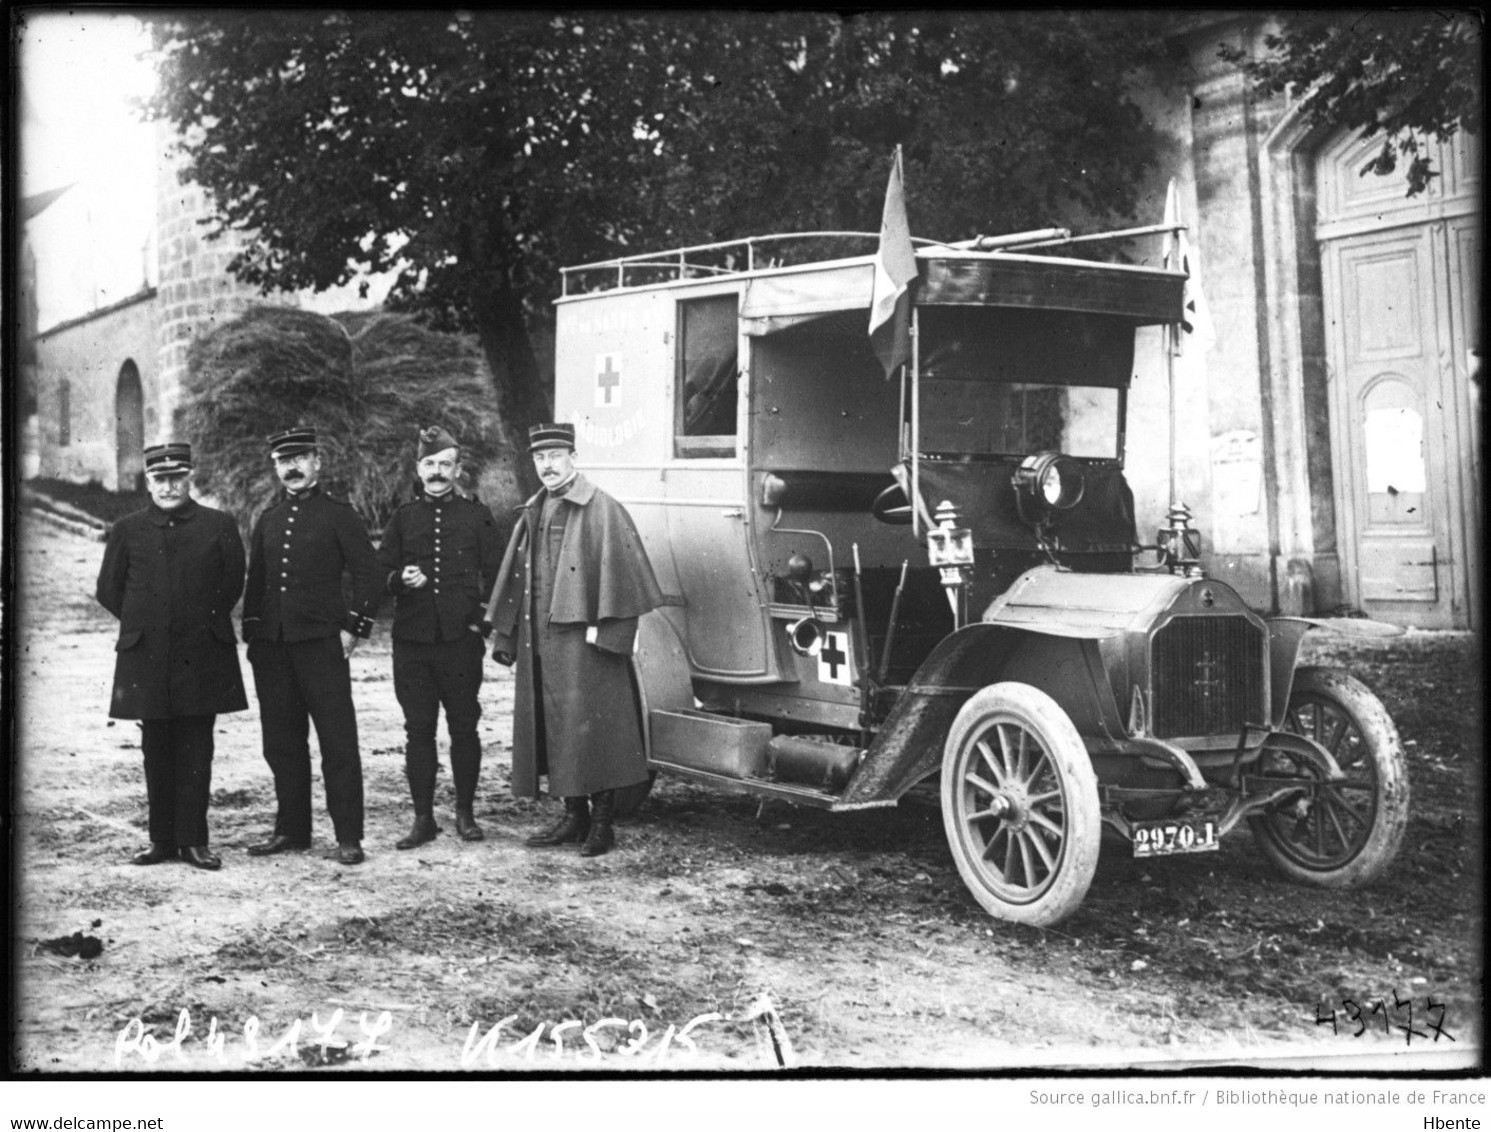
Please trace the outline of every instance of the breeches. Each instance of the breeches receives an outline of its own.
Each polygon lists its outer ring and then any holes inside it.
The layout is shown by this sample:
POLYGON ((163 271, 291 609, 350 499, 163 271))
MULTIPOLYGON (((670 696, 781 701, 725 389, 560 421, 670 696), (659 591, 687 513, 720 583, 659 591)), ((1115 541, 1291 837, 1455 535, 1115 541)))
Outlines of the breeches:
POLYGON ((311 778, 308 728, 315 723, 328 806, 338 843, 361 841, 363 834, 364 800, 356 717, 351 692, 349 663, 342 653, 339 636, 301 642, 251 641, 250 655, 261 712, 264 757, 274 776, 277 800, 276 834, 307 842, 311 834, 311 778))
POLYGON ((439 710, 444 707, 451 748, 450 757, 458 807, 469 807, 474 801, 482 754, 477 728, 480 717, 479 692, 483 677, 484 643, 480 634, 470 633, 454 641, 433 643, 394 641, 393 664, 395 694, 405 717, 406 741, 406 770, 417 811, 426 812, 431 805, 438 768, 436 738, 439 710))
POLYGON ((149 837, 152 842, 179 847, 206 846, 208 842, 207 815, 210 797, 211 768, 214 749, 214 715, 142 720, 142 743, 149 815, 149 837))

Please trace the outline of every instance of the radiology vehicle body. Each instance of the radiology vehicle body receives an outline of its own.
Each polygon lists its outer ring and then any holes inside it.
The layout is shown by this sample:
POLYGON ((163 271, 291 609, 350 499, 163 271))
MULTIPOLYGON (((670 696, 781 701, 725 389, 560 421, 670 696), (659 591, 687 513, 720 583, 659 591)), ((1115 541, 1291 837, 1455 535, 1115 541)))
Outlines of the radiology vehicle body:
MULTIPOLYGON (((1306 884, 1341 885, 1370 881, 1395 855, 1407 820, 1407 782, 1397 733, 1376 698, 1347 674, 1295 666, 1307 620, 1263 617, 1199 567, 1199 535, 1181 504, 1141 543, 1125 468, 1127 403, 1138 332, 1180 321, 1183 274, 1019 250, 920 245, 911 361, 888 379, 866 338, 874 262, 868 254, 792 262, 785 249, 811 245, 795 235, 676 251, 568 269, 557 309, 556 415, 576 423, 582 464, 634 516, 671 604, 644 619, 635 661, 652 769, 727 789, 838 811, 893 805, 919 784, 935 784, 952 853, 968 889, 993 916, 1037 924, 1055 923, 1078 906, 1093 876, 1104 827, 1137 856, 1208 851, 1243 823, 1282 873, 1306 884)), ((1164 446, 1146 440, 1143 459, 1164 459, 1164 446)))

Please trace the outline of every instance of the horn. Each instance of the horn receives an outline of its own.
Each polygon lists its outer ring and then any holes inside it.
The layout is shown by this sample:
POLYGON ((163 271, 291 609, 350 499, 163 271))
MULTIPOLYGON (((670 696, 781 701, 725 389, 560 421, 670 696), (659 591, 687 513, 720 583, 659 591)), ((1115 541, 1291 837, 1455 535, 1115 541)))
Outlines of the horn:
POLYGON ((786 626, 789 643, 794 651, 803 656, 816 656, 823 646, 823 634, 821 624, 815 616, 807 616, 786 626))

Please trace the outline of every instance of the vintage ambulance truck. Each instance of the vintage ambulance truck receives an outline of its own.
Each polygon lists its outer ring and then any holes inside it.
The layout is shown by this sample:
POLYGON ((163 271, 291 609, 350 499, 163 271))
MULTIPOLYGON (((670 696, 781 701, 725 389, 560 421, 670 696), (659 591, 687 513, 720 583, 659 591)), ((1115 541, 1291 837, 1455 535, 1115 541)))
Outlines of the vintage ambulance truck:
MULTIPOLYGON (((643 620, 634 662, 652 769, 722 789, 838 811, 893 806, 919 783, 936 783, 951 854, 972 896, 995 917, 1046 926, 1073 912, 1090 886, 1104 833, 1136 856, 1206 852, 1246 821, 1260 849, 1287 878, 1332 888, 1369 882, 1390 864, 1403 838, 1409 805, 1405 760, 1394 725, 1375 696, 1345 672, 1295 666, 1307 620, 1262 616, 1198 567, 1199 535, 1177 505, 1149 545, 1141 545, 1125 470, 1127 401, 1138 330, 1181 320, 1184 275, 1019 249, 1017 238, 988 250, 918 241, 911 362, 889 379, 868 345, 873 255, 843 253, 846 234, 774 236, 566 268, 557 310, 556 417, 576 423, 580 466, 631 510, 670 604, 643 620)), ((1141 457, 1164 460, 1164 440, 1147 439, 1141 457)))

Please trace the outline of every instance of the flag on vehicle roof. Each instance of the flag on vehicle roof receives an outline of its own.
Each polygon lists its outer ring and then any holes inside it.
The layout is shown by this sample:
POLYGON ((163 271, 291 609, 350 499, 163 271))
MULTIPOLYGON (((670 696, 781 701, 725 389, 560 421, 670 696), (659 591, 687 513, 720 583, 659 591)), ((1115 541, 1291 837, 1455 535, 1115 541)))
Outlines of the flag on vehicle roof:
POLYGON ((910 285, 917 275, 917 266, 909 231, 903 182, 901 148, 897 146, 887 187, 874 269, 869 330, 872 347, 889 378, 899 366, 910 360, 910 285))
MULTIPOLYGON (((1168 228, 1164 235, 1162 245, 1162 260, 1164 268, 1182 271, 1187 275, 1183 293, 1183 309, 1181 327, 1204 352, 1210 349, 1216 342, 1215 330, 1202 289, 1198 258, 1189 246, 1186 229, 1180 225, 1176 182, 1172 178, 1167 189, 1164 223, 1168 228)), ((1175 346, 1176 354, 1182 354, 1185 340, 1177 335, 1175 346)))

